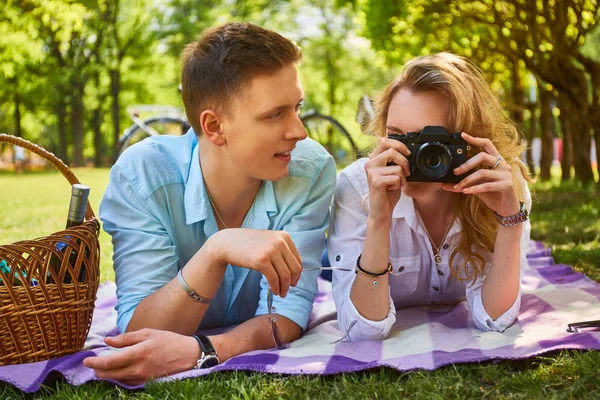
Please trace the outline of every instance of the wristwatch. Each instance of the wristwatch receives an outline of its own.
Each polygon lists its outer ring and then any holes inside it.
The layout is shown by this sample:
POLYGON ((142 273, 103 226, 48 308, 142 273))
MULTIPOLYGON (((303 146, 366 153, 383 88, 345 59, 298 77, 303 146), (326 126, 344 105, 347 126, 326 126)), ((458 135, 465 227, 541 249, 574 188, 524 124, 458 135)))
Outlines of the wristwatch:
POLYGON ((219 364, 219 359, 217 353, 208 337, 202 334, 194 335, 193 336, 198 342, 200 346, 201 350, 201 355, 193 369, 201 369, 213 367, 219 364))
POLYGON ((519 224, 528 220, 528 213, 525 207, 523 202, 520 202, 520 212, 512 216, 504 217, 500 216, 495 212, 493 212, 494 216, 500 225, 507 227, 514 226, 519 224))

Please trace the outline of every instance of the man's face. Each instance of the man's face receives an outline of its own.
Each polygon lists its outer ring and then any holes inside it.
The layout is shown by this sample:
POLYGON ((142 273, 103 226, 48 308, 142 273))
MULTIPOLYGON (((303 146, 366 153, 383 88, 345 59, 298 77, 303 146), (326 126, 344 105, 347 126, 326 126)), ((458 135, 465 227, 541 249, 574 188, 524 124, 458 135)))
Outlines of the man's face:
POLYGON ((295 66, 291 64, 282 68, 274 74, 258 76, 251 81, 247 90, 232 103, 231 117, 223 119, 222 128, 225 138, 225 145, 231 162, 250 178, 275 181, 284 178, 288 173, 288 167, 292 157, 290 153, 295 147, 297 142, 307 137, 305 129, 298 115, 301 104, 304 98, 302 87, 295 66))

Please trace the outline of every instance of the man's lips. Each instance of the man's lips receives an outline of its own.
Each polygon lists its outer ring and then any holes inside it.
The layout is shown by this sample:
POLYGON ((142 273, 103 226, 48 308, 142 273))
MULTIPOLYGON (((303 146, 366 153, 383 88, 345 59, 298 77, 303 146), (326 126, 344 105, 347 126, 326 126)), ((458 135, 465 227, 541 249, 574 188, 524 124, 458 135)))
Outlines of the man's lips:
POLYGON ((283 152, 277 153, 276 152, 275 156, 284 157, 290 156, 290 155, 293 150, 294 149, 291 149, 283 152))

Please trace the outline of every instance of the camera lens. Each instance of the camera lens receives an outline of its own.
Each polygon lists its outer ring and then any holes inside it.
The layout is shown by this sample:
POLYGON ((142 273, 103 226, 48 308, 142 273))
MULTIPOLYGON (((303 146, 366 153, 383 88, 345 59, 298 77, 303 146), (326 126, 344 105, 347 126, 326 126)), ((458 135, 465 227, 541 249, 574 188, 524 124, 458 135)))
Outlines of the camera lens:
POLYGON ((425 162, 429 168, 433 169, 439 167, 441 163, 441 157, 437 154, 430 154, 426 156, 425 162))
POLYGON ((443 178, 447 173, 451 165, 451 154, 449 149, 444 144, 435 142, 427 142, 420 147, 416 156, 416 165, 423 176, 433 181, 443 178))

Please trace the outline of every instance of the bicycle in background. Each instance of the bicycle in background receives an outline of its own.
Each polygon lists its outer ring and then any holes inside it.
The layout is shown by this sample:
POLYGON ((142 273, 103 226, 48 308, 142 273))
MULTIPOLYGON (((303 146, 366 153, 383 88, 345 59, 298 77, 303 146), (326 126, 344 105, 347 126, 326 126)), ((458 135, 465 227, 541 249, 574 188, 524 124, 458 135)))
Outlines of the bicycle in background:
MULTIPOLYGON (((119 139, 116 157, 117 158, 130 146, 148 137, 163 135, 183 135, 189 130, 190 126, 183 110, 177 107, 154 105, 137 105, 126 109, 134 124, 126 129, 119 139)), ((353 139, 346 129, 336 120, 330 116, 321 114, 315 110, 309 110, 299 116, 305 126, 309 137, 320 143, 334 158, 339 167, 345 167, 364 155, 359 151, 353 139)))

